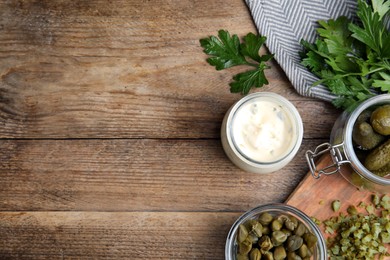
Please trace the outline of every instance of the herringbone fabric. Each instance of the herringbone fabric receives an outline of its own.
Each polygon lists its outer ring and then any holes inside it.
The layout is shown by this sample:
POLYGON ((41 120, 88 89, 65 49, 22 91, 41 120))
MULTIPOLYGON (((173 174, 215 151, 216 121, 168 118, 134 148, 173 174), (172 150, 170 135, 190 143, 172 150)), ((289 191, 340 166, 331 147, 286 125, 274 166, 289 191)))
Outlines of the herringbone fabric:
POLYGON ((267 37, 266 44, 270 52, 275 54, 275 59, 284 71, 292 84, 299 94, 319 98, 324 100, 331 101, 334 97, 324 86, 311 87, 314 82, 318 80, 315 76, 308 71, 305 67, 300 64, 301 60, 299 53, 303 50, 300 44, 301 38, 313 43, 316 36, 317 21, 322 20, 335 19, 342 15, 352 18, 356 15, 357 0, 245 0, 254 20, 256 26, 260 34, 267 37))

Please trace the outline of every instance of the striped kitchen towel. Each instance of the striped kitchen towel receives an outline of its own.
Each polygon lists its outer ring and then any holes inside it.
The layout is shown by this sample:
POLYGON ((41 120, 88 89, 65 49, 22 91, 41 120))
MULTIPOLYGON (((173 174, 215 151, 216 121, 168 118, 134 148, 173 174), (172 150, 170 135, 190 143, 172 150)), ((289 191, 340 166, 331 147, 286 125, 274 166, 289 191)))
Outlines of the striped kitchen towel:
POLYGON ((304 39, 310 42, 314 42, 316 37, 317 20, 322 20, 335 19, 342 15, 352 18, 355 16, 357 5, 357 0, 245 0, 250 11, 256 26, 260 34, 267 37, 266 45, 271 53, 274 53, 275 59, 284 71, 292 84, 299 94, 306 96, 319 98, 323 100, 330 101, 335 97, 323 86, 311 87, 318 78, 309 72, 305 67, 300 64, 301 60, 299 53, 303 50, 299 40, 304 39))

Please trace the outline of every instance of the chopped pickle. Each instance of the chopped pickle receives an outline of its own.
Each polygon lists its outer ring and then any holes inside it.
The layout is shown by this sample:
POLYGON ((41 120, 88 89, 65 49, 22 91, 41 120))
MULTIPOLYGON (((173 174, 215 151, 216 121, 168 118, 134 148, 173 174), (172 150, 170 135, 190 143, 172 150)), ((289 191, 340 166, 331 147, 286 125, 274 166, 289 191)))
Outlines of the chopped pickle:
POLYGON ((355 206, 352 205, 347 208, 347 212, 351 215, 355 215, 359 213, 358 212, 355 206))
MULTIPOLYGON (((361 203, 357 206, 363 211, 365 210, 367 214, 360 213, 355 205, 350 205, 347 209, 347 216, 341 213, 337 216, 330 217, 329 219, 323 221, 325 230, 330 236, 327 240, 328 253, 331 260, 336 259, 382 259, 390 255, 385 244, 390 244, 390 217, 389 213, 390 195, 385 195, 380 198, 377 194, 373 194, 371 203, 361 203)), ((305 239, 305 244, 308 244, 305 239)))
POLYGON ((340 208, 341 205, 340 200, 336 200, 332 202, 332 208, 334 212, 337 212, 340 208))

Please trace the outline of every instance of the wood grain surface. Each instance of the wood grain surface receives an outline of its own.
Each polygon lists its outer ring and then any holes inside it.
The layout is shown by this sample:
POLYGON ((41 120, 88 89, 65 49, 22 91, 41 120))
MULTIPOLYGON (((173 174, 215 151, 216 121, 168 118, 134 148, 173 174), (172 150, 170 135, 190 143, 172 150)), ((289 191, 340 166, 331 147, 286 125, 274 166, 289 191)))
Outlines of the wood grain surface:
POLYGON ((304 152, 328 140, 331 129, 340 112, 324 101, 299 96, 275 61, 271 62, 266 74, 270 84, 259 90, 277 93, 289 99, 299 110, 304 124, 304 140, 298 154, 290 164, 274 174, 260 175, 245 173, 233 165, 224 154, 220 141, 220 128, 223 116, 230 106, 243 96, 229 93, 229 84, 234 74, 245 69, 240 67, 217 71, 206 63, 206 57, 199 44, 199 39, 216 34, 219 29, 226 29, 241 36, 256 30, 244 0, 190 0, 120 1, 16 0, 0 2, 0 259, 223 259, 225 240, 230 227, 239 215, 257 205, 272 202, 284 202, 308 173, 304 152))
POLYGON ((29 211, 34 210, 53 210, 144 211, 244 211, 259 204, 285 200, 299 182, 302 176, 302 165, 304 165, 304 149, 316 145, 312 142, 304 142, 298 155, 288 166, 273 174, 263 175, 246 173, 237 169, 226 157, 219 140, 193 140, 158 140, 19 140, 9 140, 1 142, 0 152, 2 179, 2 187, 0 191, 0 209, 8 211, 17 210, 29 211))

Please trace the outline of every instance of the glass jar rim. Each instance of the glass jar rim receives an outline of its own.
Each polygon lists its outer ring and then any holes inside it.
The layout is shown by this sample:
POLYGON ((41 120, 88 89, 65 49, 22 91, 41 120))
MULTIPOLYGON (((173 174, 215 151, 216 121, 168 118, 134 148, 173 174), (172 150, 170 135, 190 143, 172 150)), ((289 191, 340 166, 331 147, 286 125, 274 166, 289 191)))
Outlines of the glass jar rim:
POLYGON ((278 94, 270 92, 256 92, 246 96, 235 103, 232 107, 227 120, 227 138, 230 145, 235 151, 237 155, 242 160, 253 166, 267 166, 276 164, 282 162, 287 159, 293 154, 294 155, 298 150, 302 141, 303 135, 303 123, 300 115, 298 111, 294 105, 288 100, 282 96, 278 94), (233 132, 232 127, 237 111, 245 104, 257 98, 265 98, 266 100, 270 100, 278 104, 283 106, 289 114, 295 129, 294 129, 297 135, 294 143, 291 147, 290 150, 281 157, 274 161, 266 162, 258 161, 251 158, 244 154, 235 142, 233 136, 233 132))

